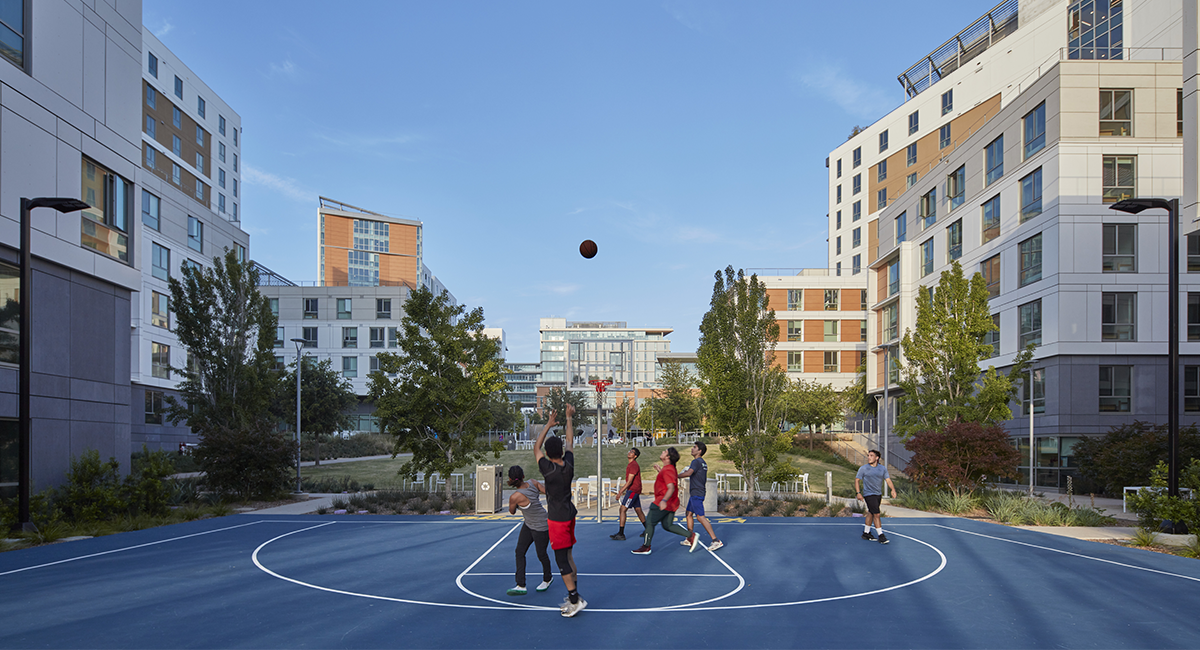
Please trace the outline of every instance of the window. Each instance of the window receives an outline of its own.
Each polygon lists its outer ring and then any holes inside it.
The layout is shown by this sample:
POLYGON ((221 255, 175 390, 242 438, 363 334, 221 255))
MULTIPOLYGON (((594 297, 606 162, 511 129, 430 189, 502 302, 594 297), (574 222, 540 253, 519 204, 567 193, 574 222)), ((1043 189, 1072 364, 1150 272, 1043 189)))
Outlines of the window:
POLYGON ((859 247, 861 244, 861 227, 853 229, 852 234, 852 247, 855 248, 859 247))
POLYGON ((304 310, 303 319, 314 319, 318 318, 319 299, 313 298, 304 298, 304 310))
POLYGON ((985 183, 985 187, 1002 177, 1004 172, 1003 167, 1003 136, 1001 135, 985 147, 985 168, 986 174, 985 183))
POLYGON ((1078 0, 1071 0, 1068 12, 1068 59, 1122 59, 1124 54, 1122 33, 1123 29, 1123 7, 1120 1, 1085 3, 1078 0))
POLYGON ((170 250, 156 243, 152 243, 152 276, 162 280, 168 280, 170 276, 170 250))
POLYGON ((151 342, 151 346, 152 376, 157 378, 170 379, 170 347, 164 344, 155 342, 151 342))
POLYGON ((915 111, 908 116, 908 134, 911 135, 916 133, 919 129, 919 111, 915 111))
POLYGON ((272 315, 278 319, 279 313, 279 298, 269 298, 269 308, 272 315))
POLYGON ((1023 117, 1024 145, 1024 155, 1026 159, 1044 148, 1046 140, 1045 133, 1045 103, 1043 102, 1023 117))
POLYGON ((852 222, 855 222, 861 219, 862 215, 861 206, 861 201, 855 201, 852 206, 852 222))
POLYGON ((145 98, 145 102, 151 109, 156 109, 156 101, 157 93, 154 88, 147 84, 146 87, 145 98))
POLYGON ((852 274, 858 274, 861 270, 862 266, 861 261, 861 254, 857 254, 852 257, 852 274))
POLYGON ((246 252, 246 248, 239 244, 235 244, 236 256, 237 260, 241 263, 245 263, 247 260, 246 252))
POLYGON ((143 189, 142 196, 142 220, 143 224, 157 231, 160 229, 160 198, 143 189))
POLYGON ((172 181, 177 185, 181 185, 181 169, 178 164, 172 163, 172 181))
POLYGON ((788 351, 787 355, 788 371, 793 372, 803 372, 803 352, 799 351, 788 351))
POLYGON ((181 263, 181 270, 185 271, 191 269, 200 274, 203 270, 203 267, 199 264, 190 259, 184 259, 181 263))
POLYGON ((337 301, 337 319, 350 319, 351 317, 352 299, 343 299, 339 298, 337 301))
POLYGON ((839 321, 833 320, 824 320, 823 335, 824 342, 837 342, 839 333, 839 321))
POLYGON ((1024 286, 1042 279, 1042 234, 1040 233, 1019 243, 1019 286, 1024 286))
POLYGON ((1184 366, 1184 412, 1193 412, 1200 411, 1200 366, 1184 366))
POLYGON ((1030 345, 1039 346, 1042 342, 1042 320, 1041 299, 1019 306, 1018 313, 1020 326, 1019 347, 1023 349, 1030 345))
POLYGON ((877 166, 877 182, 881 182, 887 179, 887 160, 885 159, 879 162, 877 166))
POLYGON ((81 228, 81 245, 124 262, 129 263, 127 231, 133 208, 133 184, 87 158, 82 158, 81 199, 90 206, 82 211, 81 228))
POLYGON ((906 189, 908 189, 915 185, 918 179, 918 175, 915 173, 910 173, 906 178, 906 189))
POLYGON ((842 213, 839 209, 836 213, 836 221, 835 230, 842 228, 842 213))
POLYGON ((836 311, 839 307, 839 289, 826 289, 824 292, 824 311, 836 311))
POLYGON ((898 293, 900 280, 899 276, 900 266, 900 260, 897 259, 888 265, 888 297, 894 296, 898 293))
POLYGON ((842 200, 842 187, 840 184, 835 187, 835 202, 839 204, 842 200))
POLYGON ((156 291, 152 291, 151 310, 151 324, 158 327, 169 328, 169 304, 167 296, 156 291))
POLYGON ((836 272, 836 276, 840 277, 841 276, 842 264, 841 262, 837 262, 835 272, 836 272))
MULTIPOLYGON (((147 69, 150 74, 156 78, 157 78, 158 74, 158 58, 152 52, 148 52, 148 64, 147 69)), ((5 22, 9 22, 6 19, 5 22)))
POLYGON ((861 192, 862 187, 861 178, 861 174, 855 174, 852 180, 852 194, 856 195, 861 192))
POLYGON ((1187 234, 1187 273, 1200 273, 1200 233, 1187 234))
POLYGON ((939 149, 945 149, 951 145, 951 124, 948 123, 939 128, 939 149))
POLYGON ((239 219, 238 214, 238 205, 235 201, 231 204, 232 210, 232 216, 233 220, 237 221, 239 219))
POLYGON ((922 228, 930 228, 936 221, 937 217, 936 210, 937 206, 936 191, 936 187, 922 196, 919 203, 919 217, 922 224, 922 228))
POLYGON ((223 163, 226 162, 226 149, 224 143, 218 143, 219 161, 223 163))
POLYGON ((199 201, 203 201, 205 192, 205 186, 202 182, 197 179, 195 182, 195 198, 199 201))
POLYGON ((285 327, 277 327, 275 336, 274 345, 272 345, 276 348, 281 348, 284 346, 285 338, 285 327))
POLYGON ((949 201, 951 212, 959 206, 965 201, 965 166, 961 166, 947 176, 947 197, 949 201))
POLYGON ((1000 255, 998 254, 983 261, 980 266, 980 272, 984 279, 989 293, 989 298, 996 298, 1000 293, 1000 255))
POLYGON ((888 149, 888 132, 889 131, 885 130, 879 134, 879 152, 882 153, 888 149))
POLYGON ((933 260, 934 243, 932 237, 921 244, 921 251, 922 277, 926 276, 933 272, 934 265, 933 260))
POLYGON ((982 216, 982 243, 986 243, 997 238, 1000 233, 1000 195, 996 195, 981 206, 982 216))
POLYGON ((388 348, 398 348, 398 327, 388 327, 388 348))
POLYGON ((895 236, 897 244, 906 241, 906 233, 907 229, 906 220, 906 212, 903 212, 895 218, 895 236))
POLYGON ((1030 415, 1031 393, 1032 388, 1032 408, 1034 414, 1045 413, 1045 368, 1041 369, 1030 369, 1027 373, 1023 373, 1022 384, 1022 415, 1030 415))
POLYGON ((152 115, 145 115, 145 131, 152 139, 156 138, 156 129, 157 121, 152 115))
POLYGON ((1021 202, 1020 221, 1022 222, 1041 214, 1042 210, 1042 169, 1040 167, 1021 179, 1021 202))
POLYGON ((357 348, 358 332, 358 327, 342 327, 342 348, 357 348))
POLYGON ((226 122, 225 118, 221 115, 219 115, 219 121, 218 126, 219 134, 225 137, 226 133, 226 122))
POLYGON ((218 210, 221 214, 225 212, 226 206, 225 195, 221 193, 218 193, 218 210))
POLYGON ((318 340, 318 327, 304 327, 302 330, 302 338, 304 341, 301 347, 310 348, 316 348, 318 340))
POLYGON ((160 391, 145 390, 145 415, 144 420, 146 424, 163 424, 163 403, 164 393, 160 391))
POLYGON ((391 299, 376 299, 377 309, 377 319, 391 319, 391 299))
POLYGON ((835 254, 839 256, 842 252, 842 239, 840 235, 835 238, 835 254))
POLYGON ((823 371, 827 373, 834 373, 839 372, 838 361, 839 356, 838 351, 823 351, 823 371))
POLYGON ((1177 137, 1183 137, 1184 122, 1183 99, 1183 93, 1182 89, 1178 89, 1177 92, 1177 137))
POLYGON ((962 257, 962 221, 959 219, 947 227, 947 250, 949 263, 962 257))
POLYGON ((1099 116, 1099 136, 1132 136, 1132 90, 1099 89, 1099 96, 1100 111, 1099 116))
POLYGON ((174 80, 174 92, 177 97, 181 99, 183 98, 183 83, 182 79, 175 75, 174 80))
POLYGON ((182 112, 178 107, 172 106, 172 114, 173 126, 177 128, 182 128, 182 112))
MULTIPOLYGON (((1102 312, 1101 316, 1103 341, 1136 341, 1136 292, 1111 293, 1105 292, 1102 296, 1102 312)), ((1189 293, 1189 317, 1191 313, 1191 302, 1189 293)))
POLYGON ((803 341, 803 330, 802 332, 803 321, 797 320, 789 320, 787 323, 787 329, 786 333, 787 337, 786 341, 803 341))
POLYGON ((888 342, 893 341, 899 338, 898 304, 892 303, 883 309, 883 316, 882 323, 883 329, 882 336, 883 342, 888 342))
POLYGON ((884 188, 877 191, 877 203, 876 210, 883 209, 887 204, 887 190, 888 189, 884 188))
POLYGON ((238 179, 234 178, 232 181, 232 193, 235 198, 238 196, 238 179))
POLYGON ((197 145, 203 147, 204 145, 204 131, 201 127, 197 125, 196 128, 196 139, 197 145))
POLYGON ((203 252, 203 223, 197 218, 188 216, 188 247, 198 252, 203 252))
POLYGON ((176 135, 172 135, 172 152, 177 156, 181 156, 181 139, 176 135))
POLYGON ((953 111, 953 90, 951 89, 941 95, 941 115, 946 115, 953 111))
POLYGON ((1129 412, 1131 405, 1131 366, 1099 366, 1099 412, 1129 412))
POLYGON ((990 356, 993 357, 999 356, 1000 352, 1000 314, 993 314, 992 319, 993 329, 988 332, 984 337, 984 343, 991 346, 992 350, 990 356))
POLYGON ((232 130, 233 143, 236 147, 238 145, 239 135, 238 137, 238 132, 237 128, 232 130))
POLYGON ((197 152, 195 155, 195 167, 201 174, 205 174, 205 170, 204 159, 203 154, 197 152))
POLYGON ((906 151, 906 167, 910 167, 916 164, 917 160, 917 143, 915 142, 907 146, 906 151))
POLYGON ((349 356, 351 357, 342 357, 342 371, 343 377, 350 378, 357 377, 357 357, 349 356))
POLYGON ((1136 273, 1136 224, 1103 224, 1102 255, 1102 271, 1108 273, 1136 273))
MULTIPOLYGON (((867 290, 860 290, 860 310, 866 311, 868 306, 867 297, 867 290)), ((865 342, 865 337, 861 340, 865 342)), ((865 328, 865 321, 864 326, 865 328)))
POLYGON ((145 166, 149 169, 156 169, 156 158, 157 152, 152 146, 147 143, 145 146, 145 166))
POLYGON ((379 358, 376 356, 369 356, 369 372, 380 372, 379 358))
POLYGON ((218 183, 221 188, 226 188, 226 175, 224 169, 218 169, 218 183))
POLYGON ((1136 196, 1136 156, 1103 156, 1103 203, 1113 203, 1136 196))
POLYGON ((201 97, 198 97, 197 111, 199 116, 202 118, 205 118, 206 106, 205 100, 201 97))
POLYGON ((803 290, 799 289, 789 289, 787 295, 787 311, 799 311, 803 309, 803 290))
POLYGON ((842 175, 842 160, 836 160, 836 178, 840 178, 842 175))
POLYGON ((1189 292, 1187 296, 1187 341, 1200 341, 1200 293, 1193 293, 1189 292))
POLYGON ((862 161, 861 151, 861 147, 858 147, 853 150, 852 155, 852 168, 856 168, 860 166, 862 161))
POLYGON ((867 323, 868 321, 864 319, 859 321, 859 341, 866 342, 867 338, 867 323))

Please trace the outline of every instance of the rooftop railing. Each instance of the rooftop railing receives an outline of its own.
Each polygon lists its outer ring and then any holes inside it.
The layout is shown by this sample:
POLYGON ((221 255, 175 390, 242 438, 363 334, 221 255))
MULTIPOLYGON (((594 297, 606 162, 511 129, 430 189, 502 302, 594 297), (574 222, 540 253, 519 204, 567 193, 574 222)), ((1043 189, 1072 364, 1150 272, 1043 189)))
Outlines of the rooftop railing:
POLYGON ((1004 0, 990 11, 927 55, 899 76, 898 79, 910 99, 991 47, 996 43, 1018 29, 1018 0, 1004 0))

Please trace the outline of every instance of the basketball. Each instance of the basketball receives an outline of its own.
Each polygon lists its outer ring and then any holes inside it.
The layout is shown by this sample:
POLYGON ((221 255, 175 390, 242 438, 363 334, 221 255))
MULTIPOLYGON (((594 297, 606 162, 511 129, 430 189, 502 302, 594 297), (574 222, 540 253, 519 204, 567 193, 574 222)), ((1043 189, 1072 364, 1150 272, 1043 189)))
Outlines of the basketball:
POLYGON ((579 248, 580 254, 584 257, 590 259, 594 257, 598 252, 598 248, 595 242, 589 239, 582 242, 579 248))

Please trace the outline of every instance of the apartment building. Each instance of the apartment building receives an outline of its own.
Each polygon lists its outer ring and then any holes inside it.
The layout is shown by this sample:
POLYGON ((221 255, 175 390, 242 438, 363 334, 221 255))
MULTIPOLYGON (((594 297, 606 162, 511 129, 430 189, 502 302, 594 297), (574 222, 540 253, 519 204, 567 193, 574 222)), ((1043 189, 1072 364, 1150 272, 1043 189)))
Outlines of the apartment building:
POLYGON ((142 30, 141 89, 135 100, 140 102, 141 164, 138 174, 141 224, 137 246, 143 260, 141 290, 131 304, 131 375, 132 397, 131 434, 135 449, 144 444, 153 449, 176 450, 181 443, 196 443, 198 439, 185 424, 174 425, 162 415, 166 397, 175 395, 180 376, 171 369, 185 367, 187 356, 173 330, 168 283, 170 277, 181 278, 185 267, 210 268, 214 259, 233 249, 241 260, 248 260, 249 236, 241 227, 240 192, 241 117, 149 31, 142 30))
POLYGON ((616 389, 605 393, 604 406, 610 408, 625 398, 640 399, 652 396, 653 390, 660 387, 657 355, 670 352, 670 341, 666 337, 674 330, 670 328, 630 328, 624 321, 568 321, 563 318, 541 318, 539 329, 542 378, 538 390, 538 408, 542 408, 545 395, 554 387, 570 390, 590 391, 595 389, 587 382, 592 379, 612 380, 616 389))
POLYGON ((536 409, 538 405, 538 393, 537 388, 541 381, 541 363, 534 363, 507 362, 504 364, 505 378, 509 387, 508 395, 510 400, 521 404, 522 409, 536 409))
POLYGON ((137 229, 133 228, 140 153, 138 90, 141 31, 141 3, 81 3, 62 0, 40 0, 36 3, 10 3, 0 20, 4 36, 0 54, 0 100, 3 124, 0 158, 0 290, 8 315, 0 325, 0 496, 15 496, 18 484, 18 364, 20 322, 13 316, 24 296, 18 295, 20 199, 42 197, 82 199, 90 208, 65 214, 43 207, 32 211, 31 324, 31 463, 33 492, 63 481, 71 459, 92 448, 104 458, 116 457, 126 469, 130 453, 130 413, 128 313, 141 283, 137 229))
MULTIPOLYGON (((884 372, 889 350, 915 322, 916 298, 955 262, 986 279, 995 324, 992 365, 1003 371, 1020 349, 1035 344, 1033 371, 1008 427, 1028 459, 1029 410, 1033 409, 1037 485, 1055 489, 1075 474, 1072 450, 1079 439, 1134 420, 1166 421, 1167 267, 1166 216, 1150 211, 1134 216, 1110 210, 1112 203, 1134 196, 1178 197, 1183 194, 1184 135, 1182 53, 1182 2, 1046 0, 1016 3, 1002 3, 900 76, 909 101, 831 153, 831 238, 857 221, 837 222, 837 206, 862 200, 868 244, 862 258, 869 272, 868 391, 896 390, 897 371, 884 372), (839 168, 852 190, 838 203, 839 168), (862 198, 852 192, 858 175, 867 177, 862 198)), ((1180 284, 1198 335, 1181 344, 1186 423, 1198 420, 1200 404, 1200 240, 1190 237, 1185 245, 1193 255, 1180 284)))

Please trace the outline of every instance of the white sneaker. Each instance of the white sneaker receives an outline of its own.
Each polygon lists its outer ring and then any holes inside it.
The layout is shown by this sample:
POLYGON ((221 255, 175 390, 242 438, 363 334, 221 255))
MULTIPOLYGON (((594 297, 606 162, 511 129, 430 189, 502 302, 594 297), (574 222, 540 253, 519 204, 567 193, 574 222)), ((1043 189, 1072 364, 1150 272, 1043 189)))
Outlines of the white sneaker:
POLYGON ((723 542, 719 540, 715 540, 707 547, 709 551, 716 551, 724 546, 723 542))
POLYGON ((563 617, 572 617, 587 607, 587 603, 581 596, 575 604, 570 603, 569 598, 564 608, 561 613, 563 617))
POLYGON ((543 581, 540 585, 536 587, 536 592, 543 592, 547 590, 551 585, 553 581, 553 577, 547 581, 543 581))
POLYGON ((690 538, 681 541, 680 544, 682 546, 691 546, 690 538))

